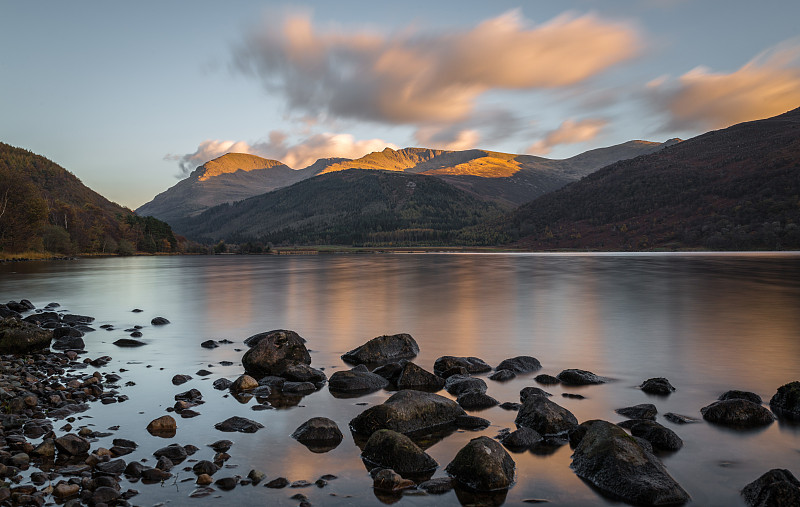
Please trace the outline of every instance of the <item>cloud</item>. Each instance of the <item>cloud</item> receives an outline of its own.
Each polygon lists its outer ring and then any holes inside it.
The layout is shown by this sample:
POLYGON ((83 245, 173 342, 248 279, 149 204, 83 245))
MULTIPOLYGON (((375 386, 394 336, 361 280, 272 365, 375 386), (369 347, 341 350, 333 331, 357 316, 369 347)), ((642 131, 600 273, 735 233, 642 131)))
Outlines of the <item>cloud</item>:
POLYGON ((273 21, 249 33, 234 52, 233 69, 258 78, 269 91, 283 94, 291 110, 324 118, 348 118, 392 124, 413 124, 450 123, 464 121, 474 112, 478 97, 490 90, 516 90, 553 89, 577 84, 635 55, 639 37, 629 24, 607 21, 591 14, 581 16, 566 14, 542 24, 530 26, 517 10, 483 22, 471 29, 421 33, 409 29, 394 34, 315 27, 308 13, 288 15, 278 25, 273 21))
POLYGON ((565 144, 575 144, 591 140, 598 136, 602 129, 607 125, 607 121, 600 119, 588 119, 577 121, 569 119, 563 122, 558 128, 547 133, 543 139, 536 142, 526 149, 526 153, 538 155, 547 155, 555 146, 565 144))
POLYGON ((800 40, 793 39, 763 52, 733 73, 715 73, 703 67, 698 67, 681 76, 676 82, 662 77, 648 83, 647 93, 657 106, 668 113, 669 119, 663 130, 705 130, 722 128, 738 123, 777 115, 800 106, 800 40))
POLYGON ((179 177, 185 177, 197 167, 227 153, 247 153, 269 159, 279 160, 288 166, 297 169, 306 167, 320 158, 340 157, 354 159, 375 151, 380 151, 387 147, 397 149, 397 146, 380 139, 356 140, 351 134, 342 134, 324 133, 312 135, 293 145, 288 145, 288 135, 281 131, 271 131, 267 140, 250 144, 243 141, 232 141, 210 140, 203 141, 193 153, 182 155, 169 154, 165 156, 165 160, 176 161, 183 172, 179 177))
POLYGON ((414 137, 421 147, 457 151, 475 148, 481 138, 480 133, 474 129, 461 129, 457 126, 454 128, 444 128, 433 126, 427 126, 419 129, 415 132, 414 137))

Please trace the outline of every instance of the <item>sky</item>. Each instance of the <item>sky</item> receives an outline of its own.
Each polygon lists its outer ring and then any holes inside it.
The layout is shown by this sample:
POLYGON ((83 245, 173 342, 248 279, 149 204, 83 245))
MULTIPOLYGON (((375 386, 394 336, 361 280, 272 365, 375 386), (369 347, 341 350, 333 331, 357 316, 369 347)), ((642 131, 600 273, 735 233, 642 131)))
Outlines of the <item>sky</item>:
POLYGON ((74 173, 86 186, 133 210, 187 176, 196 167, 227 152, 243 152, 279 160, 298 170, 323 157, 357 158, 375 150, 413 146, 457 150, 473 148, 559 158, 636 139, 655 141, 689 137, 744 121, 770 117, 800 106, 800 3, 796 1, 683 0, 429 1, 378 2, 353 0, 293 2, 177 0, 110 2, 106 0, 44 1, 0 0, 0 141, 45 156, 74 173))

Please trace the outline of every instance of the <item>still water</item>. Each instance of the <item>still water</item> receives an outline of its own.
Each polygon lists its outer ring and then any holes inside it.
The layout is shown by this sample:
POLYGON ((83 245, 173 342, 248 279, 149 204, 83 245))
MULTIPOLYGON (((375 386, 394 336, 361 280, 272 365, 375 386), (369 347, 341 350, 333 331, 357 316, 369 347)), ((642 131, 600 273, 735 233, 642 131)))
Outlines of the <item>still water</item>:
MULTIPOLYGON (((800 478, 800 427, 782 422, 754 431, 732 431, 702 422, 679 426, 662 418, 668 411, 700 418, 699 410, 728 389, 750 390, 768 401, 779 386, 800 378, 800 255, 626 254, 557 255, 525 254, 388 254, 384 255, 157 257, 116 258, 0 264, 0 301, 28 298, 39 308, 54 300, 71 312, 95 316, 94 328, 109 323, 118 330, 89 333, 85 338, 88 357, 113 356, 107 368, 137 385, 119 389, 131 399, 122 404, 95 405, 78 424, 90 424, 100 431, 117 424, 121 429, 92 445, 110 447, 113 437, 133 438, 140 447, 125 460, 146 458, 153 465, 152 451, 173 442, 201 447, 194 459, 212 459, 214 452, 205 445, 225 437, 234 441, 228 466, 214 476, 246 475, 252 467, 266 472, 268 481, 279 476, 312 482, 326 473, 339 476, 323 488, 281 489, 245 486, 202 499, 189 499, 194 475, 176 465, 177 480, 160 485, 126 484, 140 492, 133 504, 212 505, 298 505, 290 497, 300 491, 315 505, 378 505, 394 500, 400 505, 460 505, 455 491, 441 496, 406 496, 389 500, 377 498, 347 426, 353 417, 392 394, 384 391, 356 398, 335 399, 326 387, 289 408, 258 411, 211 387, 214 379, 241 375, 242 340, 256 333, 279 328, 294 330, 307 339, 313 366, 331 373, 346 368, 339 355, 378 335, 406 332, 414 336, 422 351, 414 361, 431 372, 435 359, 443 355, 477 356, 494 366, 507 357, 530 354, 540 360, 544 369, 501 384, 487 379, 488 394, 501 401, 519 401, 519 392, 538 372, 554 375, 567 368, 582 368, 616 380, 604 385, 579 388, 545 386, 556 402, 572 411, 580 421, 599 418, 615 422, 623 420, 613 409, 643 403, 655 403, 659 420, 685 440, 682 450, 660 456, 672 476, 692 495, 692 505, 743 505, 738 490, 771 468, 787 468, 800 478), (178 435, 169 441, 150 436, 144 427, 174 404, 174 394, 197 387, 206 401, 198 418, 178 419, 178 435), (302 423, 315 415, 333 418, 346 435, 344 441, 331 452, 316 455, 288 436, 302 423), (261 422, 266 427, 254 434, 220 433, 213 424, 236 414, 261 422), (647 378, 666 376, 678 390, 668 397, 650 397, 635 387, 647 378), (142 324, 146 347, 119 349, 111 343, 128 335, 121 330, 142 324), (212 351, 199 347, 207 339, 234 341, 212 351), (193 381, 174 387, 170 378, 178 373, 193 375, 193 381), (155 328, 148 323, 155 315, 167 317, 172 324, 155 328), (581 393, 586 399, 562 398, 564 392, 581 393), (214 373, 204 378, 194 374, 202 367, 214 373)), ((517 482, 504 499, 507 506, 529 499, 545 499, 556 505, 613 505, 571 472, 569 445, 547 454, 516 453, 517 482)), ((496 407, 476 413, 493 424, 480 432, 456 432, 426 450, 440 465, 436 478, 464 444, 478 435, 494 436, 503 428, 514 428, 515 413, 496 407)))

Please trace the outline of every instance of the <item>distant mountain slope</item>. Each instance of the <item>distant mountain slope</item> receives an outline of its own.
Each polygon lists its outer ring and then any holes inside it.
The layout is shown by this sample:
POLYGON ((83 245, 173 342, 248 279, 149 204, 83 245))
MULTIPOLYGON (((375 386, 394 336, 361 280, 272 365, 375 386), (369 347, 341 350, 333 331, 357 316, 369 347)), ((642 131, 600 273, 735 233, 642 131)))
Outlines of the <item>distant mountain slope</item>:
POLYGON ((189 176, 136 210, 137 214, 154 216, 172 223, 197 214, 215 205, 240 200, 284 187, 313 176, 354 169, 417 173, 435 176, 481 198, 507 205, 518 205, 561 187, 611 162, 652 152, 661 148, 663 144, 640 141, 632 141, 615 146, 594 150, 568 159, 560 160, 479 150, 449 151, 424 148, 387 149, 356 159, 321 159, 305 169, 293 170, 277 161, 246 154, 233 153, 224 155, 199 167, 189 176))
POLYGON ((620 250, 660 247, 697 247, 718 250, 765 249, 800 249, 800 108, 772 118, 739 124, 722 130, 707 133, 649 155, 612 164, 575 183, 520 207, 504 219, 498 228, 491 231, 492 238, 499 232, 518 239, 521 246, 532 249, 581 248, 620 250))
POLYGON ((151 201, 141 206, 135 211, 142 216, 153 216, 165 221, 169 222, 196 215, 212 206, 222 203, 240 200, 293 184, 317 173, 321 168, 317 169, 313 166, 306 170, 296 171, 278 161, 266 159, 253 155, 237 153, 229 153, 210 161, 196 169, 186 178, 167 190, 159 194, 151 201))
POLYGON ((149 251, 174 251, 177 247, 177 241, 168 225, 156 219, 136 217, 131 210, 110 201, 84 185, 76 176, 48 159, 23 149, 0 143, 0 251, 17 252, 30 249, 64 253, 113 253, 121 249, 128 253, 134 248, 149 251))
POLYGON ((447 244, 455 231, 501 213, 500 206, 480 200, 433 177, 384 171, 358 171, 348 170, 324 174, 275 191, 232 204, 216 206, 195 217, 176 222, 176 228, 196 240, 210 242, 221 240, 238 242, 254 240, 276 244, 335 244, 354 245, 447 244))

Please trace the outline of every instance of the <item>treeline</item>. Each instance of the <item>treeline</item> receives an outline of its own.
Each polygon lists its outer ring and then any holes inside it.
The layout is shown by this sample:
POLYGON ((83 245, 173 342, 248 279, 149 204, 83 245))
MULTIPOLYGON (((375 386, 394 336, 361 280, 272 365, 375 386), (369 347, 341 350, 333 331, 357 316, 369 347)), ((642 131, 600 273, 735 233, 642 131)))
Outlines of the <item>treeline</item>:
POLYGON ((110 201, 83 185, 77 177, 48 159, 23 149, 0 143, 0 252, 12 254, 27 251, 44 251, 59 254, 93 253, 131 255, 137 251, 153 253, 186 251, 195 248, 189 241, 174 235, 169 225, 151 217, 138 217, 130 210, 110 201))

